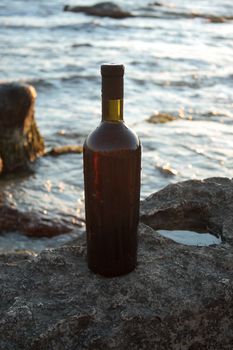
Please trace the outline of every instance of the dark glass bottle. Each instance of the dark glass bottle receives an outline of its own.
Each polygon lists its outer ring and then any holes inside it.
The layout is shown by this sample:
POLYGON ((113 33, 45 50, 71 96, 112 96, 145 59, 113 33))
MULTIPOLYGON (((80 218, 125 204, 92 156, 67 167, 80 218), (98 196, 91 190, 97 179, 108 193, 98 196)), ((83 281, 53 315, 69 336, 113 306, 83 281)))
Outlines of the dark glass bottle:
POLYGON ((139 216, 140 186, 141 156, 141 144, 136 134, 127 127, 123 120, 123 85, 124 65, 101 65, 102 81, 102 120, 99 126, 85 139, 83 156, 84 166, 85 204, 87 240, 87 252, 88 266, 94 272, 109 277, 127 274, 135 268, 137 261, 137 231, 139 216))

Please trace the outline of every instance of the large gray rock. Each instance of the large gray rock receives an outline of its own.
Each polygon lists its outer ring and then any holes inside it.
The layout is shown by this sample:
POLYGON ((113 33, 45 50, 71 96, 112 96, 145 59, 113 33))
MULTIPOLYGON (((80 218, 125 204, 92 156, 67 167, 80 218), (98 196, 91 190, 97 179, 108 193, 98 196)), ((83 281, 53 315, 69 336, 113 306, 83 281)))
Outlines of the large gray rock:
POLYGON ((224 241, 233 244, 233 180, 226 178, 215 177, 203 180, 192 180, 170 185, 160 191, 149 196, 141 205, 141 221, 155 229, 166 229, 170 230, 174 229, 195 230, 201 232, 210 232, 218 237, 221 236, 224 241))
MULTIPOLYGON (((179 350, 212 349, 231 350, 233 342, 233 262, 232 231, 226 236, 229 242, 221 245, 206 247, 184 246, 162 237, 149 226, 141 224, 139 228, 138 268, 131 274, 117 278, 108 279, 95 275, 88 270, 86 262, 86 248, 84 235, 68 246, 44 251, 36 257, 26 252, 10 255, 0 255, 0 349, 49 350, 103 349, 126 350, 157 349, 164 350, 175 349, 179 350)), ((208 204, 212 201, 226 209, 226 204, 221 200, 230 201, 232 193, 232 180, 216 178, 201 182, 191 181, 173 185, 151 197, 142 204, 142 219, 153 215, 151 222, 154 226, 155 212, 163 212, 163 218, 158 216, 162 227, 172 218, 172 206, 174 214, 179 208, 185 214, 181 216, 187 224, 198 221, 201 223, 206 214, 199 216, 198 202, 208 198, 208 204), (184 211, 185 204, 191 208, 184 211), (188 188, 191 194, 185 193, 188 188), (190 220, 185 217, 188 213, 190 220), (164 194, 170 198, 163 198, 164 194), (193 214, 195 219, 191 220, 193 214)), ((172 228, 181 227, 176 214, 177 221, 173 220, 172 228)), ((189 228, 183 222, 182 227, 189 228)))
POLYGON ((111 2, 103 2, 90 6, 73 6, 65 5, 64 7, 64 11, 78 12, 82 12, 88 15, 91 15, 101 17, 109 17, 117 19, 121 19, 134 16, 131 13, 123 10, 117 5, 111 2))
POLYGON ((6 172, 5 173, 14 171, 19 168, 26 167, 39 156, 43 154, 44 148, 44 143, 37 127, 34 115, 34 107, 36 95, 36 91, 32 86, 21 84, 0 84, 0 172, 6 172))

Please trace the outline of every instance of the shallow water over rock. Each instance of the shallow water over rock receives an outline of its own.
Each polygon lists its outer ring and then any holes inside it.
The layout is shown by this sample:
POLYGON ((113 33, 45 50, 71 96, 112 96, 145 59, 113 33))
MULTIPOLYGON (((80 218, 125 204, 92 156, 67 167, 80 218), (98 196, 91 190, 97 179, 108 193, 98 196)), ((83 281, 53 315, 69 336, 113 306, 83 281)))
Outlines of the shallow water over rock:
POLYGON ((163 236, 169 238, 178 243, 184 244, 186 245, 203 246, 207 246, 219 244, 222 242, 220 238, 218 238, 210 233, 202 233, 193 231, 181 230, 158 230, 157 232, 163 236))

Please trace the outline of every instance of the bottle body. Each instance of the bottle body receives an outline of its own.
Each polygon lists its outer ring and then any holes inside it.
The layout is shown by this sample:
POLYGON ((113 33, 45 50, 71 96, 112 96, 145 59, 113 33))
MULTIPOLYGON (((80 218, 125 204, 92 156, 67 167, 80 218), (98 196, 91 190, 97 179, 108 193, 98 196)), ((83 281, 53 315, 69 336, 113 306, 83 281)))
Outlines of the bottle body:
POLYGON ((111 277, 125 274, 131 271, 135 268, 137 259, 137 231, 139 216, 140 186, 141 152, 141 146, 136 136, 122 123, 119 125, 109 122, 102 122, 99 128, 95 131, 95 135, 90 135, 87 139, 84 145, 84 168, 85 190, 86 225, 87 235, 87 256, 89 268, 94 272, 102 275, 111 277), (107 139, 112 136, 115 140, 113 145, 106 144, 107 139))
POLYGON ((87 244, 87 254, 88 266, 94 272, 109 277, 117 276, 129 273, 135 268, 137 261, 137 231, 139 216, 140 190, 141 152, 140 142, 135 133, 126 126, 123 120, 123 81, 124 67, 120 65, 105 65, 101 67, 102 77, 102 123, 89 135, 85 141, 83 149, 84 173, 85 201, 87 244))

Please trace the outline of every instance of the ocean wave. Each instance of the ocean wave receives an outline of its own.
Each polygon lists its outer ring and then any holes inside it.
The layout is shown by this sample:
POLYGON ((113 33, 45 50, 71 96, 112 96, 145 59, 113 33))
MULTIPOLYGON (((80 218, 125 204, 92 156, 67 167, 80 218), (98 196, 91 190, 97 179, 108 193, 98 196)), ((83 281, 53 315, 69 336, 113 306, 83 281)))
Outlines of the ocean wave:
POLYGON ((53 87, 54 85, 51 81, 41 78, 31 78, 33 79, 19 80, 19 82, 20 82, 28 84, 33 86, 37 89, 47 89, 53 87))
POLYGON ((76 82, 80 80, 97 81, 98 77, 94 75, 85 75, 77 74, 74 74, 66 76, 60 78, 61 81, 66 82, 76 82))
POLYGON ((5 29, 9 29, 26 30, 33 30, 33 29, 37 30, 43 28, 43 26, 42 25, 30 24, 26 25, 28 24, 16 23, 1 23, 0 25, 0 29, 4 30, 5 29))
POLYGON ((45 90, 53 88, 57 88, 60 89, 61 87, 59 83, 60 82, 67 82, 76 83, 80 81, 81 80, 96 81, 97 77, 93 75, 92 75, 70 74, 72 75, 65 75, 57 77, 44 78, 12 79, 4 79, 0 80, 0 84, 7 83, 20 83, 32 85, 34 87, 38 90, 45 90))
POLYGON ((4 79, 0 80, 0 84, 10 84, 19 83, 32 85, 33 87, 37 88, 37 89, 42 87, 43 88, 49 88, 53 86, 53 84, 49 81, 42 78, 30 78, 28 79, 4 79))
MULTIPOLYGON (((199 74, 187 75, 182 78, 184 79, 177 79, 173 78, 171 72, 171 76, 166 79, 161 79, 158 77, 154 80, 139 77, 131 78, 131 81, 135 84, 141 86, 145 86, 149 83, 160 87, 183 88, 196 89, 196 90, 217 85, 232 86, 233 74, 221 76, 216 75, 207 77, 209 76, 199 74)), ((59 82, 70 83, 77 83, 81 81, 86 80, 90 82, 95 82, 99 79, 96 75, 77 73, 71 74, 65 74, 58 76, 54 76, 43 78, 29 78, 14 80, 1 80, 0 83, 14 83, 16 82, 28 84, 33 86, 37 89, 41 89, 60 88, 59 82)), ((134 61, 130 63, 136 65, 141 62, 134 61)), ((70 67, 75 70, 75 67, 70 67)))
POLYGON ((14 22, 12 21, 7 21, 5 20, 0 23, 0 27, 2 30, 7 29, 28 30, 32 30, 45 29, 53 31, 56 30, 75 30, 73 31, 82 30, 87 30, 85 31, 92 30, 95 28, 101 26, 101 23, 100 23, 96 21, 89 21, 82 23, 75 22, 73 23, 67 23, 65 22, 61 24, 52 24, 52 23, 48 21, 44 21, 40 19, 37 19, 37 21, 28 20, 28 18, 23 22, 15 20, 14 22))
POLYGON ((161 87, 174 87, 183 88, 200 89, 202 86, 202 82, 198 80, 192 80, 191 76, 190 79, 191 80, 178 80, 166 79, 162 79, 156 78, 156 80, 149 80, 141 78, 133 78, 132 81, 138 85, 143 86, 147 85, 147 83, 155 85, 161 87))
POLYGON ((86 31, 93 30, 93 28, 100 27, 101 25, 102 24, 96 21, 86 21, 88 22, 80 23, 75 22, 73 23, 67 23, 56 25, 48 25, 47 28, 53 30, 76 30, 74 31, 80 30, 84 30, 86 31))
POLYGON ((150 80, 141 78, 132 78, 132 81, 138 85, 146 85, 147 83, 151 84, 152 83, 157 86, 162 87, 181 88, 185 88, 196 89, 196 90, 208 87, 212 87, 220 85, 224 85, 226 87, 232 87, 233 78, 233 74, 228 74, 223 76, 217 75, 210 76, 203 74, 194 71, 194 74, 181 76, 182 79, 176 79, 171 71, 170 78, 169 76, 165 79, 160 79, 158 75, 155 79, 150 80))

